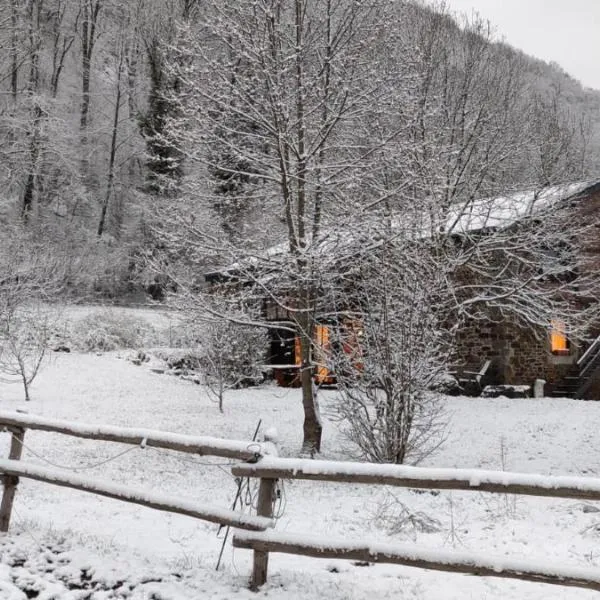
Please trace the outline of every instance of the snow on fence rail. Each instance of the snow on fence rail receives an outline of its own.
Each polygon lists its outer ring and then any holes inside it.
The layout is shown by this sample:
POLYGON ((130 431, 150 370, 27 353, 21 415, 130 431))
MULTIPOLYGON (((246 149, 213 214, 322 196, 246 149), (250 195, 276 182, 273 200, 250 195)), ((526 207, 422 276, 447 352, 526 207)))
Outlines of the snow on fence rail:
MULTIPOLYGON (((235 476, 260 478, 258 515, 270 518, 273 513, 273 496, 277 479, 297 479, 366 484, 375 484, 414 488, 473 491, 575 499, 600 500, 600 479, 592 478, 553 476, 481 470, 422 468, 408 466, 278 458, 274 456, 265 456, 253 464, 241 464, 233 467, 232 472, 235 476)), ((269 551, 325 558, 334 558, 393 563, 427 569, 516 579, 589 589, 600 591, 600 569, 557 566, 503 558, 483 557, 479 554, 444 552, 404 545, 352 543, 271 531, 254 534, 236 533, 233 540, 234 547, 254 550, 254 559, 251 585, 254 590, 266 583, 269 551)))
POLYGON ((413 545, 354 542, 319 538, 315 536, 305 536, 269 531, 260 533, 244 532, 237 532, 233 541, 234 547, 266 552, 275 552, 331 559, 347 559, 375 563, 379 562, 396 564, 418 568, 448 572, 517 579, 528 581, 589 589, 600 591, 600 570, 588 567, 550 566, 545 562, 518 560, 461 552, 442 551, 425 548, 418 548, 413 545))
POLYGON ((76 423, 29 414, 5 411, 0 411, 0 427, 13 427, 65 434, 74 437, 136 445, 144 444, 146 446, 172 450, 199 455, 206 455, 243 460, 256 459, 263 454, 268 454, 268 447, 258 442, 253 442, 223 439, 203 436, 193 436, 147 429, 76 423))
POLYGON ((207 521, 249 530, 261 531, 273 526, 273 520, 264 517, 248 515, 214 506, 205 505, 173 496, 93 478, 76 475, 68 474, 56 469, 27 464, 21 461, 0 459, 0 472, 7 476, 22 477, 55 485, 87 492, 172 513, 180 514, 207 521))
POLYGON ((256 463, 235 465, 231 470, 235 476, 274 479, 297 479, 384 485, 425 489, 457 490, 502 493, 575 499, 600 500, 600 479, 563 476, 548 476, 500 471, 460 469, 423 468, 400 465, 389 465, 332 461, 326 461, 279 458, 266 456, 256 463))
POLYGON ((60 469, 40 467, 21 462, 25 430, 32 429, 62 434, 82 438, 161 448, 199 455, 207 455, 245 460, 255 460, 268 452, 277 452, 273 444, 191 436, 151 430, 74 423, 21 413, 0 411, 0 427, 12 434, 8 460, 0 458, 0 471, 4 487, 0 509, 0 532, 8 531, 16 489, 20 477, 87 492, 168 512, 175 513, 242 529, 261 531, 273 526, 272 519, 262 516, 252 516, 221 508, 200 504, 177 497, 134 488, 129 486, 66 473, 60 469))

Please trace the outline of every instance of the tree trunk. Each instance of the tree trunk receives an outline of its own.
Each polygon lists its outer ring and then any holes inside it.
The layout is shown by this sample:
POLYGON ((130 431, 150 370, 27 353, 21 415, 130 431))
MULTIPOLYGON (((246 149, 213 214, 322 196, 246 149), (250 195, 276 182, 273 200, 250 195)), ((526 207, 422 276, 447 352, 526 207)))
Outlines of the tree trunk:
POLYGON ((11 61, 11 91, 13 98, 13 100, 16 104, 18 92, 18 72, 19 68, 18 59, 18 35, 17 31, 18 23, 18 0, 12 0, 11 7, 11 25, 12 29, 11 34, 11 49, 10 53, 11 61))
MULTIPOLYGON (((301 352, 301 375, 302 397, 304 412, 303 441, 302 452, 312 455, 320 451, 321 443, 322 429, 316 395, 313 385, 312 342, 314 305, 311 265, 303 256, 297 259, 299 277, 298 299, 299 303, 299 333, 301 352)), ((295 0, 296 48, 296 129, 297 158, 296 169, 296 188, 297 204, 296 208, 297 224, 297 240, 300 252, 304 252, 309 242, 307 238, 307 191, 306 186, 307 168, 306 149, 305 92, 303 55, 305 6, 303 0, 295 0)))
POLYGON ((21 211, 21 216, 24 222, 28 221, 34 207, 34 202, 36 195, 37 173, 40 151, 40 131, 43 114, 36 100, 36 104, 33 111, 33 119, 31 137, 29 152, 30 160, 29 171, 25 185, 23 195, 23 201, 21 211))
POLYGON ((92 27, 90 21, 90 7, 87 0, 83 0, 82 31, 82 99, 80 117, 80 126, 83 136, 86 135, 88 120, 90 97, 90 83, 91 61, 93 42, 93 37, 90 37, 90 30, 92 27))
POLYGON ((29 389, 29 384, 26 379, 27 378, 23 378, 24 389, 25 395, 25 401, 30 401, 31 399, 29 389))
POLYGON ((82 50, 82 98, 80 116, 80 122, 81 140, 83 148, 82 168, 84 175, 88 175, 89 165, 87 153, 87 133, 89 117, 90 99, 91 66, 94 47, 96 40, 96 32, 98 17, 102 4, 102 0, 81 0, 82 4, 82 26, 81 30, 82 50))
POLYGON ((31 400, 29 390, 29 386, 31 382, 27 375, 27 366, 24 361, 21 357, 18 358, 19 372, 24 387, 25 397, 26 402, 31 400))
POLYGON ((50 90, 52 98, 56 98, 58 91, 61 74, 64 68, 66 57, 75 39, 75 35, 65 35, 62 31, 67 5, 59 0, 56 11, 56 19, 52 31, 53 40, 52 57, 52 72, 50 80, 50 90))
POLYGON ((97 232, 97 236, 101 237, 106 227, 106 219, 108 208, 114 185, 114 175, 119 123, 121 96, 121 79, 123 64, 123 50, 121 47, 121 55, 119 61, 117 76, 117 88, 112 132, 107 183, 106 191, 97 232))
POLYGON ((302 314, 298 335, 300 340, 301 356, 301 379, 302 399, 304 414, 302 453, 312 456, 321 450, 322 427, 317 399, 313 382, 312 353, 312 318, 307 312, 302 314))

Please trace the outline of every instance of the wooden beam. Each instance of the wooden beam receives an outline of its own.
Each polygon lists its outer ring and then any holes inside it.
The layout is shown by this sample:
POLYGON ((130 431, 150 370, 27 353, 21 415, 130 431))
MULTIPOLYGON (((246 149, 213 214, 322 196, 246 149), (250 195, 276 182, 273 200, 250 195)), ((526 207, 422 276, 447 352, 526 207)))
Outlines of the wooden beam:
POLYGON ((0 411, 0 426, 15 427, 64 434, 74 437, 138 445, 167 449, 204 456, 215 456, 243 460, 252 460, 267 452, 261 443, 248 441, 228 440, 205 436, 194 436, 160 431, 149 429, 117 427, 112 426, 76 423, 33 415, 4 411, 0 411))
POLYGON ((399 465, 385 465, 381 464, 277 458, 268 456, 252 464, 240 464, 232 467, 232 473, 239 477, 253 477, 275 479, 295 479, 366 484, 378 484, 419 489, 459 490, 573 499, 600 500, 600 479, 565 476, 546 476, 511 472, 458 469, 422 468, 399 465))
MULTIPOLYGON (((18 483, 18 477, 8 474, 3 476, 3 484, 4 488, 0 508, 0 532, 7 532, 9 528, 15 494, 18 483)), ((10 431, 12 435, 9 453, 9 459, 15 461, 20 461, 22 453, 25 431, 20 428, 16 428, 10 431)))
POLYGON ((171 513, 180 514, 207 521, 243 529, 261 531, 273 526, 273 521, 268 518, 244 514, 214 506, 204 505, 177 497, 125 485, 62 472, 56 469, 51 469, 28 464, 22 461, 0 459, 0 473, 9 476, 17 476, 63 487, 74 489, 171 513))
MULTIPOLYGON (((272 518, 273 514, 273 507, 275 496, 275 490, 276 480, 268 479, 261 479, 259 490, 257 510, 257 514, 263 517, 272 518)), ((253 572, 251 582, 251 589, 256 590, 266 582, 268 570, 268 562, 269 556, 267 551, 255 550, 253 558, 253 572)))
POLYGON ((513 579, 600 591, 600 570, 596 568, 555 566, 499 557, 485 557, 479 553, 473 554, 434 550, 407 545, 350 543, 342 541, 337 542, 322 538, 309 539, 301 536, 276 532, 269 532, 256 534, 239 532, 233 537, 233 547, 265 552, 275 552, 327 559, 344 559, 374 563, 389 563, 424 569, 455 573, 513 579))

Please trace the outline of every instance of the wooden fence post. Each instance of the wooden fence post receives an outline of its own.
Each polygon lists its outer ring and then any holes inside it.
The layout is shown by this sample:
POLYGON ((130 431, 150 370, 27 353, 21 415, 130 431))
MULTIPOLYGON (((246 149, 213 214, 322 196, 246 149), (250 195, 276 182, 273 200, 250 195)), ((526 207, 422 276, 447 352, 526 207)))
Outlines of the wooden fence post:
MULTIPOLYGON (((4 475, 2 478, 4 487, 0 509, 0 532, 8 532, 10 521, 13 503, 19 478, 13 475, 4 475)), ((21 428, 9 428, 12 435, 9 456, 9 460, 20 460, 22 454, 25 429, 21 428)))
MULTIPOLYGON (((271 518, 273 513, 276 479, 260 478, 260 484, 258 498, 257 515, 271 518)), ((269 556, 268 552, 258 551, 255 550, 253 556, 253 570, 250 588, 255 591, 267 581, 268 561, 269 556)))

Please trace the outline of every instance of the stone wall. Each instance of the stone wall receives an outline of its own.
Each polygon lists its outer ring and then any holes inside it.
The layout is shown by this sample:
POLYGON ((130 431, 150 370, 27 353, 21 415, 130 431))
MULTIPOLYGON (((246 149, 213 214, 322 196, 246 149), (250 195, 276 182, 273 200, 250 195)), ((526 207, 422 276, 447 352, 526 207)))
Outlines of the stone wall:
POLYGON ((464 325, 457 334, 455 358, 456 364, 479 368, 488 359, 493 360, 483 384, 533 385, 535 379, 543 379, 547 382, 546 393, 556 388, 571 370, 577 359, 577 349, 573 348, 572 354, 565 356, 556 356, 551 353, 548 331, 540 331, 537 336, 531 331, 508 321, 492 322, 471 320, 464 325))
MULTIPOLYGON (((455 362, 457 366, 467 365, 478 370, 488 358, 493 362, 483 383, 490 384, 532 385, 536 379, 546 380, 545 393, 549 394, 555 389, 562 389, 566 377, 576 374, 576 361, 585 349, 573 344, 568 355, 556 355, 551 352, 549 323, 547 331, 541 328, 534 332, 498 315, 489 314, 489 320, 472 320, 464 324, 456 336, 455 362)), ((600 187, 595 185, 586 196, 564 202, 564 210, 557 213, 557 225, 562 222, 565 228, 571 223, 585 224, 589 228, 586 235, 573 241, 577 248, 580 272, 600 270, 600 187)), ((600 375, 592 388, 592 397, 600 398, 600 375)), ((589 330, 590 337, 594 337, 600 333, 600 326, 589 330)), ((460 279, 468 281, 471 274, 460 273, 460 279)), ((589 297, 586 302, 598 302, 597 298, 589 297)))

